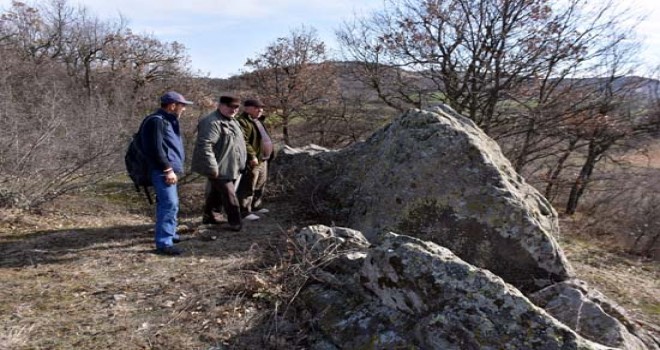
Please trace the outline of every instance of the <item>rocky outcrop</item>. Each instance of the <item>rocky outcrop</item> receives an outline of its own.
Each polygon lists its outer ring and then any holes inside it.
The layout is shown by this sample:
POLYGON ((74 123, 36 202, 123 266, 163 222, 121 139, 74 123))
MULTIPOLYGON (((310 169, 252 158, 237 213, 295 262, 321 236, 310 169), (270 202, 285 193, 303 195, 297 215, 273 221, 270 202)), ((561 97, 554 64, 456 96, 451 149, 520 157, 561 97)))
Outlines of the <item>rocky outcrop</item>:
POLYGON ((659 349, 660 344, 649 334, 634 324, 623 309, 601 293, 588 287, 584 281, 576 280, 569 280, 551 286, 532 294, 530 298, 535 304, 543 308, 554 317, 578 332, 587 339, 612 347, 631 350, 644 349, 659 349))
POLYGON ((322 221, 335 223, 364 232, 369 241, 360 238, 361 233, 355 230, 321 227, 306 229, 298 241, 306 254, 315 254, 318 263, 313 283, 300 292, 302 307, 315 318, 311 329, 320 329, 315 342, 316 349, 358 348, 375 349, 403 348, 424 349, 597 349, 607 346, 620 349, 658 349, 658 341, 635 326, 616 305, 574 278, 569 265, 554 238, 559 232, 556 212, 544 198, 515 173, 497 145, 471 122, 443 105, 432 111, 411 110, 377 132, 367 140, 340 151, 328 151, 316 146, 284 150, 273 164, 272 173, 285 193, 322 221))
MULTIPOLYGON (((320 261, 331 247, 336 259, 349 259, 353 264, 335 264, 343 269, 321 267, 315 273, 315 282, 304 288, 297 300, 299 306, 312 317, 309 334, 314 349, 475 349, 603 349, 607 348, 586 340, 533 304, 518 290, 490 272, 473 266, 463 261, 448 250, 433 243, 391 233, 382 235, 380 243, 367 249, 360 238, 342 239, 331 239, 335 232, 348 232, 343 229, 316 226, 302 230, 298 240, 308 247, 302 249, 313 257, 304 260, 320 261)), ((350 230, 350 235, 354 237, 360 232, 350 230)))
POLYGON ((470 121, 443 105, 432 111, 411 110, 377 132, 367 140, 340 151, 326 152, 319 148, 286 150, 274 162, 272 172, 287 194, 321 217, 340 225, 360 230, 372 241, 381 232, 393 231, 437 243, 471 264, 487 269, 528 294, 572 277, 571 269, 553 237, 558 231, 557 215, 549 203, 514 171, 496 143, 470 121))

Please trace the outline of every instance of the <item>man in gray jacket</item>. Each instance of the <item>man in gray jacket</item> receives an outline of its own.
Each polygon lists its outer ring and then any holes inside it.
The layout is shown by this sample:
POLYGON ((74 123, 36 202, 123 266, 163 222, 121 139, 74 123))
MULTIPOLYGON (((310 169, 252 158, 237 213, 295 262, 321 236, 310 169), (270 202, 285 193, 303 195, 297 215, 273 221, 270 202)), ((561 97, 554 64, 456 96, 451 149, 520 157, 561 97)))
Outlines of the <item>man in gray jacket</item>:
POLYGON ((192 159, 192 170, 207 177, 211 186, 211 190, 206 197, 203 220, 207 223, 215 223, 212 210, 222 204, 228 219, 230 230, 241 231, 241 220, 240 205, 235 190, 235 184, 244 168, 246 163, 246 147, 243 134, 240 126, 234 118, 238 110, 240 103, 239 99, 231 96, 220 96, 218 108, 213 112, 198 122, 197 136, 192 159))

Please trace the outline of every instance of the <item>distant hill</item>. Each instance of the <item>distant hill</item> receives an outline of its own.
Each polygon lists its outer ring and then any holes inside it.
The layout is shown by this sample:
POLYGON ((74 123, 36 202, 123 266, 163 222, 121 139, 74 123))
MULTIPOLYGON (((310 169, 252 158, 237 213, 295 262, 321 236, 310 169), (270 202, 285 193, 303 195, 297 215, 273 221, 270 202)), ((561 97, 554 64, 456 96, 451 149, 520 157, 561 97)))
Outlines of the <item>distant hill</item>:
MULTIPOLYGON (((361 63, 345 61, 330 62, 335 65, 340 88, 345 94, 361 96, 369 101, 378 101, 378 95, 374 90, 355 78, 355 73, 361 70, 361 63)), ((641 99, 654 98, 660 98, 660 80, 636 76, 622 76, 615 79, 612 87, 614 92, 621 91, 627 87, 633 87, 633 94, 641 99)), ((395 79, 404 79, 409 82, 413 82, 426 91, 443 90, 440 86, 426 78, 422 73, 395 67, 386 67, 393 83, 390 87, 395 85, 395 79)), ((225 79, 211 78, 203 78, 213 90, 225 92, 233 91, 239 92, 247 89, 245 82, 251 77, 249 72, 225 79)), ((585 78, 581 79, 565 79, 564 84, 570 84, 577 83, 585 87, 594 85, 600 85, 605 87, 610 78, 585 78)))
MULTIPOLYGON (((612 81, 611 87, 614 94, 630 89, 631 93, 635 96, 641 99, 657 98, 660 97, 660 81, 654 79, 636 76, 623 76, 617 77, 612 81)), ((576 82, 583 86, 600 86, 604 89, 611 80, 610 78, 585 78, 583 79, 567 79, 563 84, 571 84, 576 82)))

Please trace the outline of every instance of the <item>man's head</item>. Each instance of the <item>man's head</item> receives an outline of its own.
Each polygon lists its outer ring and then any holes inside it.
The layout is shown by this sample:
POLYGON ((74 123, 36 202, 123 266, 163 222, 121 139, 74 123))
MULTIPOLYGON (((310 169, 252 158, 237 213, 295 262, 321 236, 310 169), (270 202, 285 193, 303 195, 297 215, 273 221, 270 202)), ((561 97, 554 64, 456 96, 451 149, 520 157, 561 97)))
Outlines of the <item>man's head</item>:
POLYGON ((221 114, 225 116, 230 118, 234 117, 237 112, 240 105, 240 101, 238 98, 231 96, 221 96, 219 100, 218 110, 219 110, 221 114))
POLYGON ((183 114, 187 105, 192 105, 193 102, 186 100, 180 93, 173 91, 169 91, 160 97, 161 107, 164 110, 179 117, 183 114))
POLYGON ((247 99, 249 100, 245 100, 243 104, 245 112, 249 115, 254 119, 256 119, 260 117, 263 112, 264 105, 260 100, 256 99, 247 99))

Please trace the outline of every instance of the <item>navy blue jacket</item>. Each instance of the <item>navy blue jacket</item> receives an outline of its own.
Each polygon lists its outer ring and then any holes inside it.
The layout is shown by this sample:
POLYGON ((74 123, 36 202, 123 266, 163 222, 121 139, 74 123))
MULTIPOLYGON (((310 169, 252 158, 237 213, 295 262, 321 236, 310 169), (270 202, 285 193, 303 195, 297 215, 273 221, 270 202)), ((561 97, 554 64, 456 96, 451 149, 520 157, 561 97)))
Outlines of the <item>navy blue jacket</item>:
POLYGON ((142 148, 146 155, 151 169, 159 170, 163 171, 171 167, 174 172, 180 174, 184 173, 184 165, 185 159, 183 143, 180 131, 180 125, 176 115, 171 114, 159 108, 154 114, 147 117, 142 129, 142 148), (157 115, 154 117, 150 116, 157 115))

